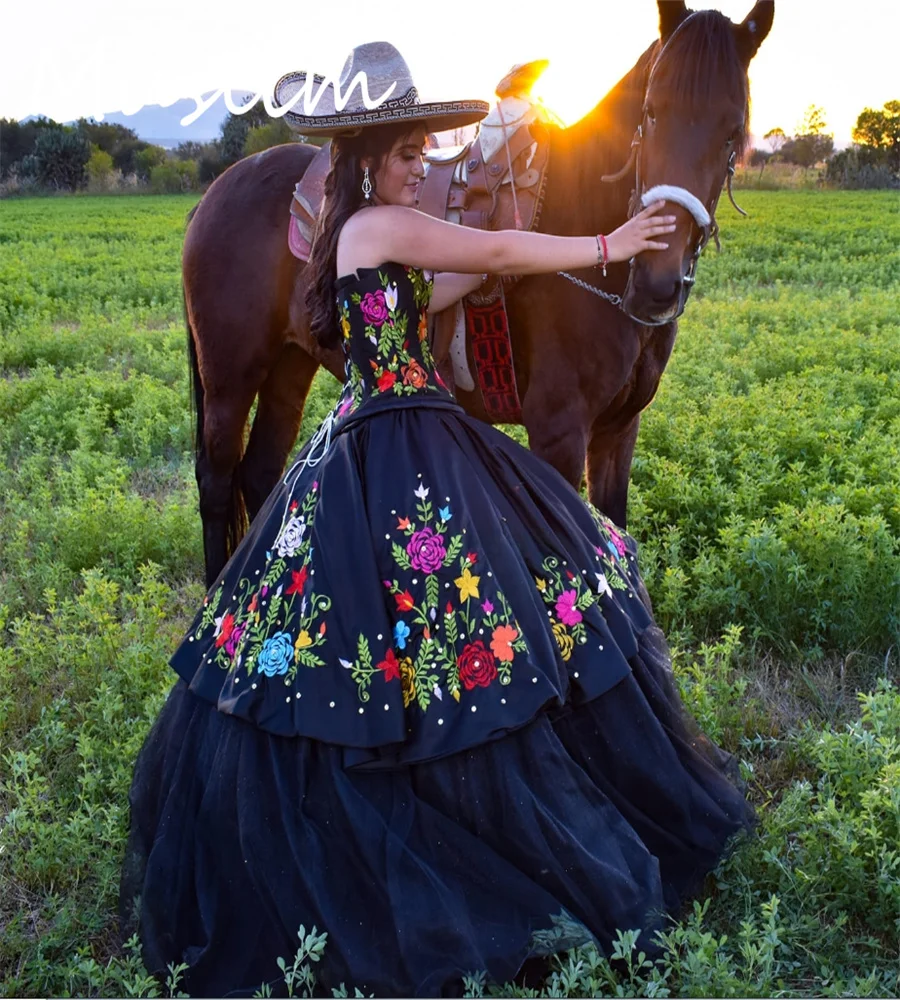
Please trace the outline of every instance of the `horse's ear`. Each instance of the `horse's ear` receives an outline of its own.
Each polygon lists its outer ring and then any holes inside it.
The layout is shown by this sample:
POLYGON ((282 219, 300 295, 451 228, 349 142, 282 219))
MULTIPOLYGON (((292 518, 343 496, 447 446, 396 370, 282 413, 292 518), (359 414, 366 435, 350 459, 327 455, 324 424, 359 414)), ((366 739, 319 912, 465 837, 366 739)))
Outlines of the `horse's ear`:
POLYGON ((664 41, 672 34, 688 13, 685 0, 658 0, 660 40, 664 41))
POLYGON ((772 27, 774 16, 774 0, 758 0, 743 22, 735 27, 735 38, 740 56, 744 64, 748 65, 772 27))

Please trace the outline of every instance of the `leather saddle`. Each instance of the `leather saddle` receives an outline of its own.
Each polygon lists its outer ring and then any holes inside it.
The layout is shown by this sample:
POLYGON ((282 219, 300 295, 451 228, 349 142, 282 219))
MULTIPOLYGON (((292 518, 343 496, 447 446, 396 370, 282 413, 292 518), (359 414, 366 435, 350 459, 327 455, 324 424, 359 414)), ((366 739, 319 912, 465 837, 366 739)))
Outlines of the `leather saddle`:
MULTIPOLYGON (((425 174, 417 192, 418 209, 437 218, 480 230, 534 229, 538 224, 546 183, 550 149, 549 128, 564 125, 546 106, 530 97, 528 91, 549 63, 545 59, 514 66, 496 86, 497 104, 479 124, 476 139, 462 146, 437 148, 425 153, 425 174)), ((322 146, 295 187, 290 210, 289 244, 293 255, 307 261, 315 225, 324 195, 324 182, 330 167, 330 142, 322 146)), ((465 346, 465 324, 462 303, 437 315, 432 337, 433 352, 439 364, 452 356, 454 382, 464 389, 472 390, 475 384, 468 367, 465 346)), ((496 278, 467 299, 482 305, 496 301, 518 278, 504 275, 502 281, 496 278)))

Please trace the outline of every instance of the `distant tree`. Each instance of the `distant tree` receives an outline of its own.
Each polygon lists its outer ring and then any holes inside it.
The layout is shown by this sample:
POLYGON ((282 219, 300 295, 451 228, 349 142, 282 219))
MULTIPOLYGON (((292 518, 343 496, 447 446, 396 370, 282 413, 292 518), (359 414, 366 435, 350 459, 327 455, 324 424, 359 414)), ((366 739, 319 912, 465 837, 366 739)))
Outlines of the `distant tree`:
POLYGON ((803 118, 797 128, 795 135, 824 135, 827 128, 827 123, 824 108, 810 104, 806 110, 803 118))
MULTIPOLYGON (((14 167, 21 176, 23 171, 22 160, 33 154, 37 140, 43 131, 50 129, 58 129, 62 127, 52 119, 41 117, 27 122, 20 122, 15 119, 0 118, 0 179, 5 178, 14 167)), ((31 161, 32 168, 35 161, 31 161)))
POLYGON ((206 144, 192 140, 187 140, 180 143, 174 151, 174 156, 180 160, 187 160, 191 159, 199 161, 206 149, 206 144))
POLYGON ((118 123, 99 123, 92 119, 79 118, 75 125, 87 135, 91 144, 113 156, 114 156, 119 145, 125 142, 140 141, 136 131, 118 123))
POLYGON ((36 178, 41 185, 59 190, 75 191, 84 185, 87 165, 91 155, 91 147, 88 138, 80 129, 62 127, 43 129, 36 140, 33 155, 33 167, 36 178))
POLYGON ((243 155, 249 155, 260 152, 271 147, 296 141, 296 135, 283 119, 271 119, 265 124, 253 127, 248 132, 245 141, 243 155))
POLYGON ((780 155, 783 160, 808 168, 830 157, 834 149, 833 135, 825 131, 827 127, 824 109, 811 104, 807 109, 793 137, 782 144, 780 155))
POLYGON ((109 153, 95 145, 92 145, 92 152, 86 166, 88 176, 94 187, 106 187, 112 178, 114 170, 113 158, 109 153))
POLYGON ((195 161, 172 159, 151 168, 149 185, 155 194, 171 193, 181 193, 196 189, 198 180, 198 168, 195 161))
POLYGON ((167 156, 165 149, 155 145, 148 144, 142 149, 136 152, 134 156, 134 171, 141 181, 147 182, 150 180, 152 169, 166 162, 167 156))
POLYGON ((139 173, 139 165, 138 154, 152 147, 150 143, 136 138, 123 138, 116 146, 112 154, 114 166, 124 175, 139 173))
POLYGON ((746 160, 746 165, 751 168, 760 167, 760 179, 767 163, 775 155, 766 150, 759 148, 753 148, 746 160))
POLYGON ((777 127, 772 129, 764 135, 764 140, 768 142, 773 155, 777 155, 787 140, 787 136, 782 128, 777 127))
MULTIPOLYGON (((265 127, 273 122, 262 101, 256 101, 252 106, 238 114, 230 112, 223 123, 220 142, 221 155, 226 166, 233 164, 245 155, 245 145, 251 129, 265 127)), ((242 103, 241 108, 246 107, 252 98, 248 96, 242 103)), ((276 123, 284 120, 275 118, 276 123)))
POLYGON ((900 189, 900 174, 889 167, 879 151, 869 146, 855 144, 834 155, 827 163, 826 179, 829 183, 838 187, 848 189, 900 189))
POLYGON ((900 100, 887 101, 881 110, 866 108, 860 113, 852 133, 854 142, 877 151, 880 159, 893 170, 900 171, 900 100))

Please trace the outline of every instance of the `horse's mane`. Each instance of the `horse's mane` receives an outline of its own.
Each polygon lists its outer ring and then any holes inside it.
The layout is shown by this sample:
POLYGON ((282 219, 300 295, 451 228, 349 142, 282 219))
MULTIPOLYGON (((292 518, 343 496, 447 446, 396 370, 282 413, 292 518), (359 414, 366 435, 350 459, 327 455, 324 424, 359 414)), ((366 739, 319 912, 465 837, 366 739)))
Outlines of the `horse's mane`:
POLYGON ((749 88, 746 70, 738 51, 732 22, 718 11, 704 10, 693 13, 679 26, 662 47, 652 71, 652 84, 661 86, 670 98, 687 107, 705 107, 721 98, 722 93, 734 93, 744 103, 744 127, 740 139, 741 147, 750 139, 747 130, 749 122, 749 88))

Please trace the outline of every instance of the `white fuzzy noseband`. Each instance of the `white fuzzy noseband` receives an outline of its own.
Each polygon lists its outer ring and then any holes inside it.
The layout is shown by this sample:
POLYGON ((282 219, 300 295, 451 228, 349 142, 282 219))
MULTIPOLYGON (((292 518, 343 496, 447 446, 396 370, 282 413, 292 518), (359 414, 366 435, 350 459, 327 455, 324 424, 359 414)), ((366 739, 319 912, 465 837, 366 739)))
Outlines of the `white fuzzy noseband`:
POLYGON ((648 190, 642 195, 641 202, 643 208, 659 200, 663 200, 678 204, 690 212, 697 224, 702 228, 710 225, 711 219, 708 211, 697 197, 682 187, 666 185, 657 185, 648 190))

